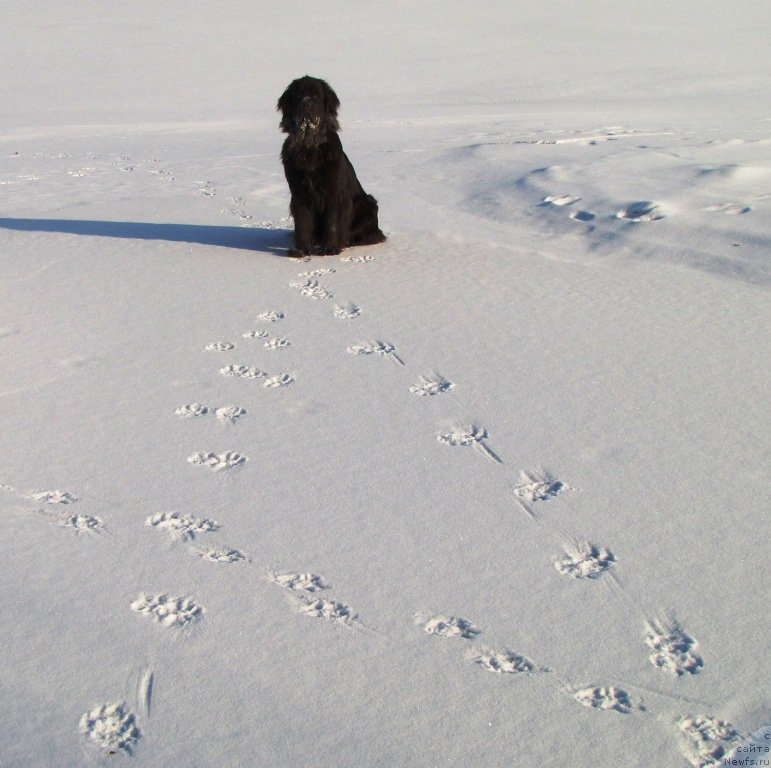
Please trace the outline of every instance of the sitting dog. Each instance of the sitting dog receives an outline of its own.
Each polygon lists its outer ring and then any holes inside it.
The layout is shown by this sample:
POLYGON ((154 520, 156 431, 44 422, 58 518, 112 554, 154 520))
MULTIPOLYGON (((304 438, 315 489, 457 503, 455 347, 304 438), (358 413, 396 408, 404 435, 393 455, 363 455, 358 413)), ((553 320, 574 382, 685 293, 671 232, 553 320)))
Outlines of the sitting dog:
POLYGON ((303 257, 317 250, 323 254, 339 254, 344 247, 377 244, 387 239, 378 226, 378 206, 375 198, 364 191, 346 154, 337 133, 340 129, 337 114, 340 105, 338 97, 329 85, 321 79, 306 76, 293 81, 278 100, 277 108, 282 114, 280 128, 288 135, 283 145, 281 157, 291 195, 290 210, 295 223, 294 246, 289 252, 290 257, 303 257))

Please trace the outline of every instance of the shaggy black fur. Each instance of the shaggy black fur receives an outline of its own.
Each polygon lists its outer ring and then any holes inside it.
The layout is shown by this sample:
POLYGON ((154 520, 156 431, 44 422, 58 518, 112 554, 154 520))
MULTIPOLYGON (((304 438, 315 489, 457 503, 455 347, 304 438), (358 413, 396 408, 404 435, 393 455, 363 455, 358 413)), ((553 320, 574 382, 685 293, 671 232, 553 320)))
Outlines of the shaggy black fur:
POLYGON ((278 101, 277 108, 282 114, 280 127, 288 136, 283 145, 281 157, 291 195, 290 210, 295 222, 294 246, 289 252, 290 256, 299 257, 311 254, 316 247, 323 254, 338 254, 345 247, 379 243, 387 239, 378 226, 378 207, 375 198, 364 191, 336 133, 340 130, 337 115, 340 104, 337 95, 324 80, 308 76, 292 81, 278 101))

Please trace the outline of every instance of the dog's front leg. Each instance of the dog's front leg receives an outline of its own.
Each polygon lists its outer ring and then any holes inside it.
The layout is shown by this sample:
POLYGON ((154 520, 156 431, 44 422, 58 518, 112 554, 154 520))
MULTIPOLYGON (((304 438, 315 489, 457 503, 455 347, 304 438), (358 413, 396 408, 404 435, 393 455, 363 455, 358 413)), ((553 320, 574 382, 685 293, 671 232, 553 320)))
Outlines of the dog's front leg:
POLYGON ((290 211, 293 217, 295 225, 294 236, 294 248, 290 249, 288 255, 295 258, 310 255, 312 251, 314 232, 314 218, 313 213, 309 207, 293 197, 290 204, 290 211))
POLYGON ((324 222, 324 235, 321 250, 324 255, 338 255, 341 251, 340 231, 339 222, 339 213, 336 206, 329 205, 325 211, 324 222))

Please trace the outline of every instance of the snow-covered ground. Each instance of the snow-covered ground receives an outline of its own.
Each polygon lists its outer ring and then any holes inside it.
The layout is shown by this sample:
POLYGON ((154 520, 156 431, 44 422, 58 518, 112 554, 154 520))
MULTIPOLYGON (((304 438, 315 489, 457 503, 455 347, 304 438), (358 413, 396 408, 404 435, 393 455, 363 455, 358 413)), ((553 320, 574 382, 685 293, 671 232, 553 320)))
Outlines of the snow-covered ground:
POLYGON ((0 766, 15 768, 95 765, 292 767, 563 766, 620 768, 710 766, 771 721, 769 638, 769 286, 771 282, 771 11, 766 4, 570 1, 535 4, 438 2, 358 3, 347 7, 308 3, 122 3, 5 5, 0 33, 0 425, 0 517, 5 525, 0 562, 0 766), (274 102, 291 79, 307 73, 327 78, 341 99, 342 140, 366 189, 378 198, 387 244, 303 262, 285 258, 291 231, 274 102))

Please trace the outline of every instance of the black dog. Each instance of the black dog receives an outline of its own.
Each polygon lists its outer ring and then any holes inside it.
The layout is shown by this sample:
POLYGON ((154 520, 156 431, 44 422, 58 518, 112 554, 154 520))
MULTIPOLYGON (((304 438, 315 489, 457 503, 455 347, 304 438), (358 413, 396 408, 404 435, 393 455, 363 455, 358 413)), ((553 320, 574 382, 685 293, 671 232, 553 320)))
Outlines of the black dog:
POLYGON ((291 257, 310 255, 316 246, 322 254, 338 254, 345 247, 379 243, 387 239, 378 226, 378 207, 375 198, 365 192, 357 178, 353 166, 344 152, 337 133, 340 129, 337 114, 340 104, 337 95, 324 80, 306 76, 292 81, 278 101, 277 108, 282 114, 280 129, 289 135, 282 146, 281 158, 291 195, 290 210, 295 222, 294 247, 288 252, 291 257))

